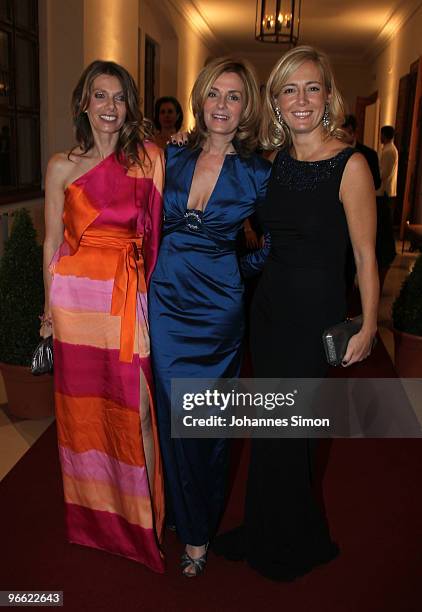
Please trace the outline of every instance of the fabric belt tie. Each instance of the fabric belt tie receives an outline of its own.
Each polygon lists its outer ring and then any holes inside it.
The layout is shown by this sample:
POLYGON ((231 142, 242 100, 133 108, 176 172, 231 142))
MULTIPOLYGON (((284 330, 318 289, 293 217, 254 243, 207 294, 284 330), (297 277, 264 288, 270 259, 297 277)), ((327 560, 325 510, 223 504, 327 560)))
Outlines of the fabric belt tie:
POLYGON ((114 281, 110 315, 121 317, 120 336, 120 344, 119 361, 131 363, 133 359, 136 318, 136 308, 138 285, 138 276, 143 274, 144 268, 142 253, 142 237, 136 237, 124 238, 109 236, 90 235, 84 234, 80 243, 83 246, 106 248, 114 248, 120 250, 114 281))
POLYGON ((186 229, 186 223, 184 218, 183 218, 171 224, 165 223, 162 234, 163 237, 175 232, 179 232, 202 236, 210 240, 220 251, 234 252, 236 249, 236 240, 222 240, 207 228, 203 226, 197 231, 190 230, 186 229))

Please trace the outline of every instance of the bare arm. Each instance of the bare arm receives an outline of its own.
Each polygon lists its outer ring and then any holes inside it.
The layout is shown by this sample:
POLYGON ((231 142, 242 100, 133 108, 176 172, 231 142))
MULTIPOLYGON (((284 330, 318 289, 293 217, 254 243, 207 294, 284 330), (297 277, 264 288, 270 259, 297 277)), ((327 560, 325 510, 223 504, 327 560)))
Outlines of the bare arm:
POLYGON ((52 330, 47 321, 51 318, 50 299, 51 274, 49 270, 49 265, 53 256, 57 249, 63 241, 63 223, 62 219, 64 203, 64 187, 66 172, 68 168, 68 161, 63 154, 57 154, 50 159, 47 169, 45 188, 45 235, 43 255, 43 270, 45 297, 44 316, 46 320, 41 326, 40 335, 44 337, 51 335, 52 330))
POLYGON ((340 188, 340 198, 343 203, 354 254, 361 297, 363 314, 363 325, 361 331, 351 338, 343 362, 348 365, 366 358, 370 353, 377 326, 377 318, 379 295, 379 281, 375 252, 376 228, 376 206, 373 180, 368 166, 362 154, 356 154, 351 157, 346 166, 340 188))

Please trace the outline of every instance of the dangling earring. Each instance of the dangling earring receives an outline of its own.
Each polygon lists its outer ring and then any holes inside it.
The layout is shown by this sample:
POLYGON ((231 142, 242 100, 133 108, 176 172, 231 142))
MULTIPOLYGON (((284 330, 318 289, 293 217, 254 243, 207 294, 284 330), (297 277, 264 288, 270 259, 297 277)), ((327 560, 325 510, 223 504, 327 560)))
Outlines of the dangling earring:
POLYGON ((275 105, 274 110, 278 123, 283 127, 284 127, 284 121, 281 114, 280 108, 277 105, 276 107, 275 105))
POLYGON ((278 106, 274 106, 274 112, 276 116, 277 122, 274 122, 274 131, 276 136, 279 137, 281 136, 281 130, 279 126, 284 127, 285 125, 284 121, 282 117, 281 112, 278 106))
POLYGON ((326 103, 324 112, 321 123, 322 123, 322 126, 327 130, 329 129, 330 123, 330 118, 329 105, 330 104, 326 103))

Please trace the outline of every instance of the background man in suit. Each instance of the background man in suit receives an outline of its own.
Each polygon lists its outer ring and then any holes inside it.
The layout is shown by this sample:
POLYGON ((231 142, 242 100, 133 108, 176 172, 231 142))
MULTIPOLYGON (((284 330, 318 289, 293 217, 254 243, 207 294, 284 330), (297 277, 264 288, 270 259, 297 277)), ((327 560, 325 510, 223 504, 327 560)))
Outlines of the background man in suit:
POLYGON ((357 141, 357 121, 355 116, 351 114, 345 115, 345 121, 342 127, 346 135, 345 140, 347 143, 354 147, 363 154, 367 161, 373 177, 375 190, 379 189, 381 185, 381 178, 377 151, 357 141))

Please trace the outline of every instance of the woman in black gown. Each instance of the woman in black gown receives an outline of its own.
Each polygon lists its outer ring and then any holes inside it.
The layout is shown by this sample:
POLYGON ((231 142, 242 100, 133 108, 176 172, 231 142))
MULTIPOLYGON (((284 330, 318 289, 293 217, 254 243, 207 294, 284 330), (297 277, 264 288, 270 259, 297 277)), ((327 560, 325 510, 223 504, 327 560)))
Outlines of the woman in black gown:
MULTIPOLYGON (((263 146, 278 150, 274 161, 266 199, 258 213, 262 224, 271 234, 271 250, 255 295, 251 315, 251 350, 255 378, 324 378, 328 369, 321 340, 322 330, 345 319, 344 257, 349 235, 353 246, 362 300, 364 322, 361 331, 350 339, 343 365, 347 366, 368 356, 376 330, 378 295, 378 280, 374 249, 376 226, 375 196, 372 178, 364 157, 341 141, 342 102, 326 57, 312 48, 302 46, 288 51, 276 64, 267 83, 262 130, 263 146)), ((231 559, 246 558, 250 566, 269 578, 288 581, 335 557, 339 550, 331 539, 325 518, 312 493, 312 470, 315 439, 253 439, 248 482, 244 526, 219 537, 213 549, 231 559)))

